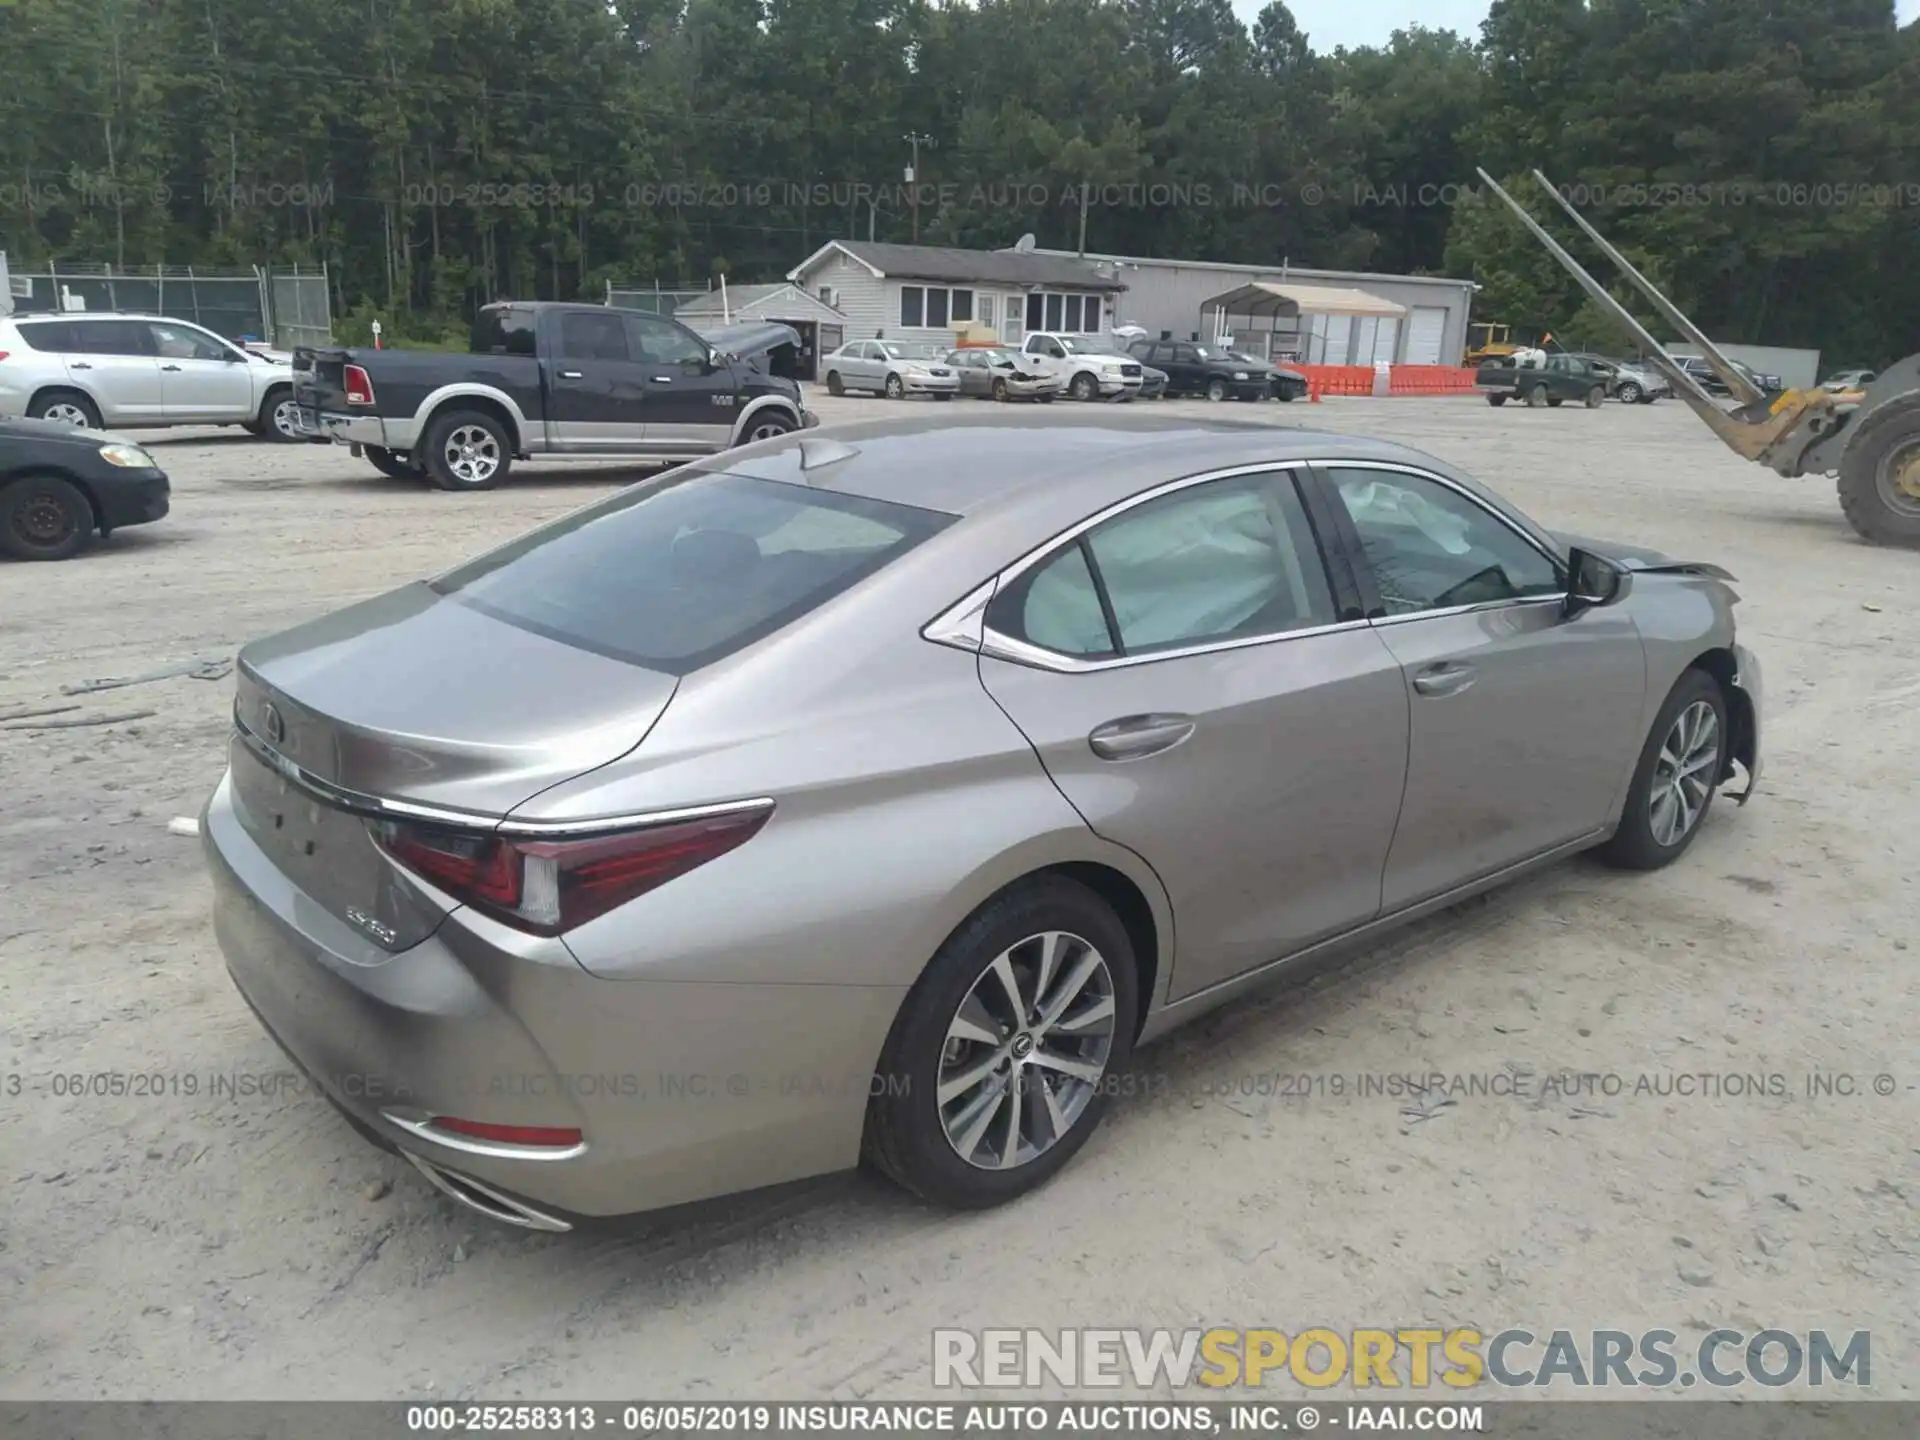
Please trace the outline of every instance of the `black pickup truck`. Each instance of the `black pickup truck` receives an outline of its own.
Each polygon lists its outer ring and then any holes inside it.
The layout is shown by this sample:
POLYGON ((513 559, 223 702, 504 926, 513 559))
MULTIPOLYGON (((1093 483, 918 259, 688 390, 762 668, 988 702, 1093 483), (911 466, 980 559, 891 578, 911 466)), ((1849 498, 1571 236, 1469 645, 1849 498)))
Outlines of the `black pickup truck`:
POLYGON ((795 381, 771 373, 765 356, 798 338, 788 327, 760 323, 704 337, 665 317, 591 304, 503 301, 479 310, 467 354, 363 348, 306 348, 294 352, 296 424, 310 439, 350 445, 383 472, 397 478, 426 478, 447 490, 488 490, 505 478, 515 458, 683 460, 815 425, 795 381))
POLYGON ((1497 408, 1513 398, 1529 405, 1558 407, 1568 400, 1578 400, 1590 408, 1598 408, 1607 398, 1607 378, 1581 358, 1566 354, 1550 354, 1538 365, 1518 366, 1507 359, 1488 359, 1476 370, 1475 387, 1497 408))

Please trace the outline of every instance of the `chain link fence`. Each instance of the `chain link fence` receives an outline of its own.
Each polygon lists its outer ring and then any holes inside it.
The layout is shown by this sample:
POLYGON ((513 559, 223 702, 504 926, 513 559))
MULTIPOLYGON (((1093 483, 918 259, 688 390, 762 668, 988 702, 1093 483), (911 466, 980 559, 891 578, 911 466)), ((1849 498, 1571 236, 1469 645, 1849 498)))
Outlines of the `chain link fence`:
POLYGON ((331 297, 325 268, 303 272, 297 267, 284 271, 256 269, 247 274, 207 273, 192 268, 161 265, 129 271, 106 265, 54 265, 38 271, 13 270, 10 287, 13 310, 19 314, 71 311, 120 311, 161 315, 191 321, 235 341, 265 342, 280 348, 329 343, 331 336, 331 297))
POLYGON ((605 304, 611 307, 635 310, 662 316, 671 316, 679 306, 703 297, 710 292, 707 288, 663 288, 656 282, 650 286, 617 287, 608 281, 605 304))

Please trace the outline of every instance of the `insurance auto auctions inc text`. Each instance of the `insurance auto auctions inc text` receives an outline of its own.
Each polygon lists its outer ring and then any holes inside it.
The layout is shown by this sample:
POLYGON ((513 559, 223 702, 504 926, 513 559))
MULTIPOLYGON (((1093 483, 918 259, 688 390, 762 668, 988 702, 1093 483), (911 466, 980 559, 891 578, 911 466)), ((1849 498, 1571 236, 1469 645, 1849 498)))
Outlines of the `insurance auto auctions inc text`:
POLYGON ((1128 1387, 1138 1390, 1255 1388, 1290 1381, 1315 1390, 1345 1385, 1357 1390, 1444 1387, 1454 1392, 1485 1386, 1536 1393, 1543 1387, 1653 1389, 1869 1385, 1871 1374, 1871 1334, 1862 1332, 1715 1329, 1690 1342, 1670 1330, 1531 1331, 1402 1326, 1390 1328, 1307 1328, 1291 1334, 1275 1329, 1034 1329, 934 1330, 932 1350, 935 1388, 1063 1388, 1073 1390, 1128 1387))

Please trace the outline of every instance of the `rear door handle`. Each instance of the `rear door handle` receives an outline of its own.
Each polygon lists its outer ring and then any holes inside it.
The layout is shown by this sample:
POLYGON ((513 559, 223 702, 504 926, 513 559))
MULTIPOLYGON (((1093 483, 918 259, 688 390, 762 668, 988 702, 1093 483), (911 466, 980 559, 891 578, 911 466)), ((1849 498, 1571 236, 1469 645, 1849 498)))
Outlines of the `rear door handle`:
POLYGON ((578 379, 582 378, 582 372, 575 370, 564 370, 560 372, 560 378, 567 379, 578 379))
POLYGON ((1118 761, 1142 758, 1169 750, 1186 740, 1196 729, 1193 717, 1182 714, 1157 713, 1118 718, 1098 727, 1089 734, 1090 747, 1099 758, 1118 761))
POLYGON ((74 362, 67 367, 71 370, 90 370, 94 367, 88 362, 74 362))
POLYGON ((1429 667, 1413 677, 1412 684, 1417 692, 1425 696, 1444 697, 1460 693, 1470 687, 1477 678, 1477 673, 1471 665, 1444 662, 1429 667))
POLYGON ((656 375, 649 377, 652 383, 668 384, 672 383, 672 377, 668 375, 656 375))

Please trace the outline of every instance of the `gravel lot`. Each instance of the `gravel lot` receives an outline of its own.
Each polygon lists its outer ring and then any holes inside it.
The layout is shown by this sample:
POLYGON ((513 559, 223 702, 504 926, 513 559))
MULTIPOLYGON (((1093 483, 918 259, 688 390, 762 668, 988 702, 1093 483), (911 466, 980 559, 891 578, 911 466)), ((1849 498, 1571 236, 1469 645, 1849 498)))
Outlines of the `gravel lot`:
MULTIPOLYGON (((858 1176, 776 1205, 737 1202, 615 1236, 529 1237, 455 1210, 401 1163, 365 1146, 318 1097, 269 1083, 286 1065, 230 987, 211 937, 198 841, 168 833, 169 818, 193 814, 220 775, 232 680, 176 677, 70 698, 63 686, 229 656, 247 639, 428 573, 604 493, 632 471, 524 466, 501 492, 459 497, 387 480, 342 450, 272 446, 221 431, 156 437, 175 486, 174 515, 63 565, 0 565, 0 1395, 20 1397, 915 1397, 930 1393, 933 1326, 1521 1326, 1551 1329, 1871 1329, 1875 1396, 1920 1396, 1920 1052, 1916 1048, 1913 717, 1920 702, 1920 555, 1868 548, 1844 524, 1828 481, 1784 481, 1729 455, 1679 406, 1495 410, 1462 398, 1232 408, 1232 413, 1402 439, 1478 472, 1549 525, 1723 563, 1742 579, 1741 635, 1767 663, 1766 777, 1751 806, 1722 805, 1678 867, 1630 878, 1579 861, 1421 927, 1325 981, 1230 1009, 1140 1056, 1145 1085, 1053 1186, 1004 1212, 951 1218, 858 1176), (1523 1094, 1436 1105, 1354 1091, 1363 1075, 1532 1076, 1523 1094), (1736 1076, 1691 1097, 1635 1095, 1639 1076, 1736 1076), (118 1074, 150 1093, 70 1095, 63 1077, 118 1074), (1807 1097, 1816 1071, 1849 1076, 1857 1094, 1807 1097), (1562 1069, 1622 1079, 1564 1088, 1541 1083, 1562 1069), (1732 1093, 1777 1073, 1785 1095, 1732 1093), (1279 1095, 1272 1075, 1303 1076, 1306 1095, 1279 1095), (123 716, 81 729, 34 725, 123 716)), ((821 399, 827 422, 900 406, 821 399)))

